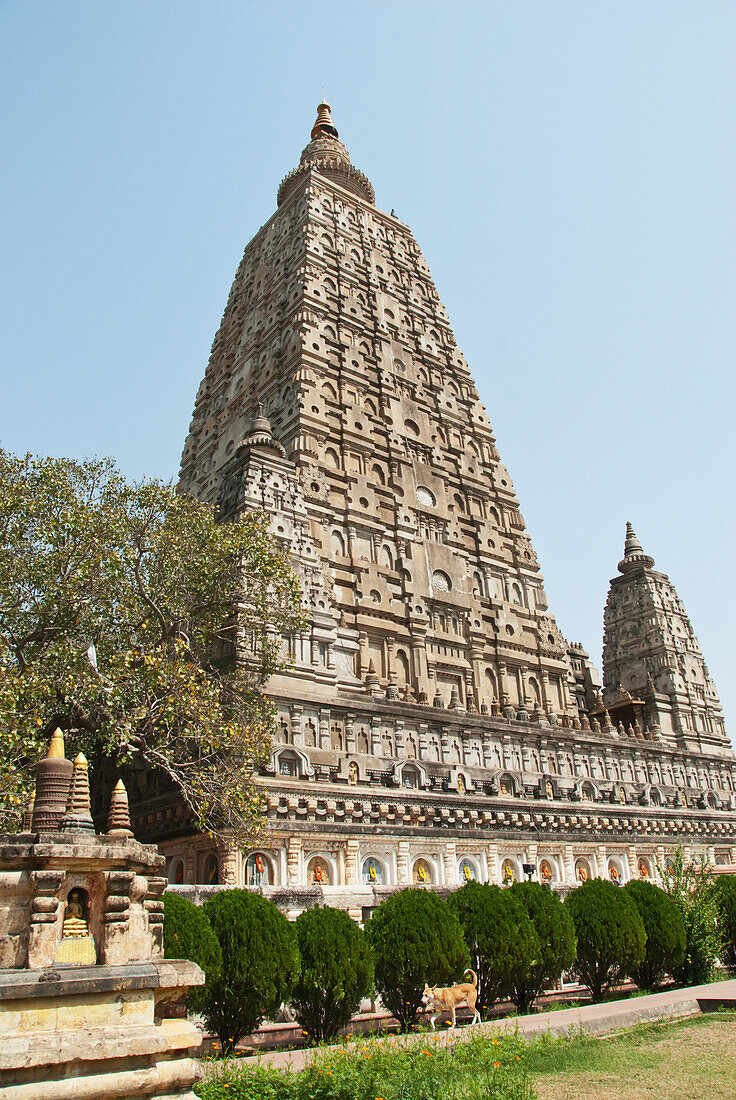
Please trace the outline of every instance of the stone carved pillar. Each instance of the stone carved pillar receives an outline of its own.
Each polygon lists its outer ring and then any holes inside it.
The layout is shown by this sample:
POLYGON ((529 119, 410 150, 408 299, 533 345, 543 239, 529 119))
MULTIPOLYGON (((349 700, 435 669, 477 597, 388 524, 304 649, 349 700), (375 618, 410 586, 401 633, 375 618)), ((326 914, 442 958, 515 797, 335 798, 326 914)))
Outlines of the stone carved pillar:
POLYGON ((499 858, 499 850, 498 845, 494 843, 486 844, 486 857, 488 873, 488 881, 497 885, 500 881, 499 858))
POLYGON ((143 902, 143 908, 147 914, 148 924, 148 930, 151 937, 153 956, 163 956, 163 942, 164 908, 163 895, 168 884, 168 880, 163 877, 148 877, 147 890, 143 902))
POLYGON ((609 877, 608 870, 608 864, 607 849, 605 844, 599 844, 596 849, 597 873, 598 877, 607 879, 609 877))
POLYGON ((329 709, 324 708, 319 710, 319 747, 322 749, 331 749, 330 724, 330 713, 329 709))
POLYGON ((38 969, 50 966, 54 960, 57 939, 56 930, 57 923, 61 916, 58 893, 64 881, 65 875, 64 871, 32 871, 30 877, 33 893, 31 904, 28 950, 28 969, 38 969))
POLYGON ((632 879, 638 879, 637 854, 637 850, 634 846, 630 846, 627 850, 626 855, 629 868, 629 877, 632 879))
POLYGON ((304 742, 302 723, 303 709, 301 705, 290 705, 290 712, 292 736, 292 742, 294 745, 303 746, 304 742))
POLYGON ((575 866, 573 845, 568 844, 563 847, 563 861, 565 880, 566 883, 573 886, 576 884, 575 875, 575 866))
POLYGON ((456 845, 454 841, 449 841, 445 844, 444 853, 444 871, 445 885, 450 886, 456 886, 458 883, 457 870, 457 856, 456 845))
POLYGON ((346 714, 344 727, 345 733, 345 739, 346 751, 349 753, 354 753, 356 745, 354 723, 355 716, 352 714, 346 714))
POLYGON ((134 872, 121 870, 108 872, 105 877, 106 881, 106 895, 104 903, 103 926, 100 947, 101 962, 106 965, 119 965, 129 961, 128 953, 130 946, 129 927, 132 899, 136 884, 136 876, 134 872))
POLYGON ((400 886, 407 886, 411 885, 410 853, 409 848, 409 842, 401 839, 398 843, 397 860, 397 884, 400 886))
POLYGON ((508 689, 507 670, 505 663, 501 662, 498 665, 499 702, 502 709, 508 705, 509 697, 508 689))
POLYGON ((382 752, 382 736, 381 721, 380 717, 373 715, 371 718, 370 741, 370 751, 375 756, 380 756, 382 752))
POLYGON ((237 865, 238 851, 227 843, 222 842, 218 844, 218 861, 220 882, 224 885, 230 886, 234 886, 238 885, 237 865))
POLYGON ((300 837, 290 836, 287 841, 287 877, 289 885, 299 885, 301 877, 302 847, 302 841, 300 837))
POLYGON ((356 839, 348 839, 346 846, 346 884, 349 886, 357 886, 361 884, 359 861, 359 841, 356 839))

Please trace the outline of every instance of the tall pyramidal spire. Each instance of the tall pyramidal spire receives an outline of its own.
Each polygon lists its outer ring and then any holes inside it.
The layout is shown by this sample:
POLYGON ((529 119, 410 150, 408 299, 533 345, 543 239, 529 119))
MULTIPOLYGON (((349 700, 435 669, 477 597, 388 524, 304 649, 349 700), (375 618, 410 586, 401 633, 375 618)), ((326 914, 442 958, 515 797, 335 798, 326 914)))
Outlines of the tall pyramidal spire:
POLYGON ((313 595, 314 622, 309 637, 296 643, 297 666, 323 684, 363 685, 372 660, 381 686, 414 701, 457 700, 465 710, 514 713, 527 707, 575 719, 578 715, 567 646, 549 612, 540 572, 508 471, 500 461, 490 424, 418 245, 407 226, 376 208, 371 183, 352 165, 327 105, 323 100, 300 162, 279 187, 277 211, 246 248, 213 349, 182 458, 180 488, 219 503, 223 519, 264 502, 273 515, 274 530, 290 541, 295 562, 313 595), (285 450, 285 462, 248 441, 257 402, 262 402, 272 436, 285 450))

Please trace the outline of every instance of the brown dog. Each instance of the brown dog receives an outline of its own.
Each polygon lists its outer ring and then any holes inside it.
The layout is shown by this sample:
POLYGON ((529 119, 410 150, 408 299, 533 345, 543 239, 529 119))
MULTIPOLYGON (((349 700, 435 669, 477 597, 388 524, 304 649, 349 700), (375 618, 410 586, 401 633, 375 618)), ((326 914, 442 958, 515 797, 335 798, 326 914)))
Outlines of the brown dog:
POLYGON ((451 987, 430 987, 425 983, 422 1001, 428 1009, 438 1009, 431 1018, 431 1026, 434 1030, 436 1019, 444 1012, 450 1013, 452 1017, 452 1029, 456 1027, 456 1009, 462 1002, 466 1003, 474 1015, 471 1024, 482 1021, 480 1015, 476 1008, 477 992, 477 976, 474 971, 469 969, 465 971, 472 976, 472 983, 461 983, 451 987))

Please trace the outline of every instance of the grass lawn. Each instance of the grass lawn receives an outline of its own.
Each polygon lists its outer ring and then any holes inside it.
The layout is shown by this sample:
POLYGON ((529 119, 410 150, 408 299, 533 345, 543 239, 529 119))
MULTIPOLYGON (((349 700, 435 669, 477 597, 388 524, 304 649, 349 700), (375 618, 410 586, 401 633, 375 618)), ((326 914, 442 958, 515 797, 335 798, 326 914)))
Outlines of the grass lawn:
POLYGON ((644 1025, 621 1035, 605 1039, 578 1038, 571 1042, 536 1042, 527 1049, 524 1064, 539 1100, 659 1100, 734 1100, 736 1096, 736 1017, 713 1015, 666 1025, 644 1025))

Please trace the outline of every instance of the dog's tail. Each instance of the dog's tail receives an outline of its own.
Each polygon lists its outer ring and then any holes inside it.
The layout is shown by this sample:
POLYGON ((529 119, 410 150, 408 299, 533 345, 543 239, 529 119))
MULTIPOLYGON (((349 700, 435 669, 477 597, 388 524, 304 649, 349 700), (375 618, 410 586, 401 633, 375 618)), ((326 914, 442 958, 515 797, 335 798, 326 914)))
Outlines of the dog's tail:
POLYGON ((476 973, 472 969, 468 968, 464 973, 471 975, 474 988, 477 988, 478 981, 476 973))

